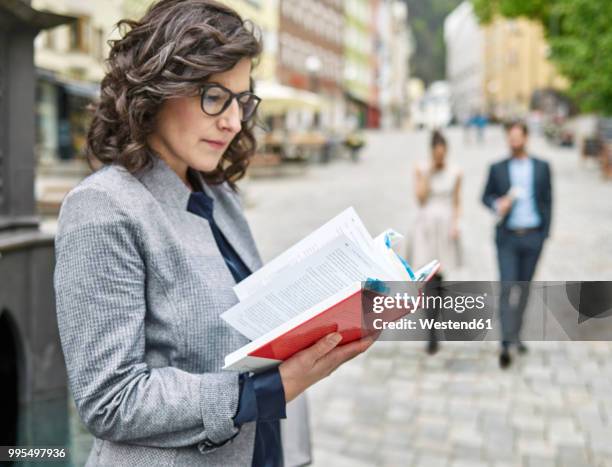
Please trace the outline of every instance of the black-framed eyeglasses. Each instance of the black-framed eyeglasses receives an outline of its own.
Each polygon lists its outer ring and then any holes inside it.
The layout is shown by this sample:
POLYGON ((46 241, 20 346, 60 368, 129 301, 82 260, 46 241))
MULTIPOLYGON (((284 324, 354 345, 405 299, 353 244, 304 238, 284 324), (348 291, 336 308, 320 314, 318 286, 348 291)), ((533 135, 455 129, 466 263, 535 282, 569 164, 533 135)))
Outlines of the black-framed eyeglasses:
POLYGON ((256 111, 261 99, 253 93, 249 91, 242 92, 237 94, 217 83, 207 83, 201 89, 201 108, 204 113, 210 116, 217 116, 221 114, 230 106, 233 99, 237 100, 240 111, 240 118, 242 122, 246 122, 252 118, 256 111))

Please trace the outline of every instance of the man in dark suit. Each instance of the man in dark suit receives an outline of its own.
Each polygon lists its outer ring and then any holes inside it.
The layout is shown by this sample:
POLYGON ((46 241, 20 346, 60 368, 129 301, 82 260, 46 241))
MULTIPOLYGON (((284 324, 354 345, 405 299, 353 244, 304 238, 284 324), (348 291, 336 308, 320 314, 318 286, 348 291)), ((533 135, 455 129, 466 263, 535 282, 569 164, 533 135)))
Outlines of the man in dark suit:
POLYGON ((545 240, 549 234, 551 221, 552 205, 551 173, 548 163, 529 155, 526 149, 528 129, 525 123, 518 121, 509 124, 506 128, 511 157, 491 165, 487 182, 482 199, 483 203, 497 214, 499 220, 496 227, 496 242, 501 285, 500 304, 500 316, 502 336, 502 346, 500 356, 500 367, 505 368, 511 364, 510 345, 516 345, 520 354, 528 350, 520 340, 520 333, 523 317, 529 294, 529 282, 532 278, 545 240), (518 303, 512 306, 509 299, 513 284, 519 286, 520 291, 518 303))

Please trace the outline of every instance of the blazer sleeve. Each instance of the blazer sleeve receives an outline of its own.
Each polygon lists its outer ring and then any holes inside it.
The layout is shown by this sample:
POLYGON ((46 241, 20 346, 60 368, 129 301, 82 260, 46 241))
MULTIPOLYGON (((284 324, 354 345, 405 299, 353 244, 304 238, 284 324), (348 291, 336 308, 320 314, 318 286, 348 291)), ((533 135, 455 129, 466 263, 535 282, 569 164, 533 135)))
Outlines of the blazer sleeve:
POLYGON ((550 235, 550 230, 552 219, 553 190, 552 185, 552 176, 550 167, 550 163, 544 162, 544 183, 543 192, 544 214, 545 218, 544 223, 544 236, 547 237, 550 235))
POLYGON ((483 194, 482 199, 483 204, 489 208, 495 211, 495 202, 498 196, 497 191, 495 185, 495 179, 494 174, 495 166, 491 166, 489 169, 489 173, 483 194))
POLYGON ((233 372, 195 374, 173 367, 151 368, 145 363, 145 315, 147 307, 145 290, 146 282, 141 230, 128 209, 104 191, 88 187, 69 194, 62 207, 56 240, 56 265, 54 277, 59 330, 68 373, 69 382, 80 416, 87 427, 97 438, 139 445, 168 448, 197 445, 202 453, 216 449, 237 435, 239 428, 234 426, 233 419, 238 409, 239 391, 238 374, 233 372))

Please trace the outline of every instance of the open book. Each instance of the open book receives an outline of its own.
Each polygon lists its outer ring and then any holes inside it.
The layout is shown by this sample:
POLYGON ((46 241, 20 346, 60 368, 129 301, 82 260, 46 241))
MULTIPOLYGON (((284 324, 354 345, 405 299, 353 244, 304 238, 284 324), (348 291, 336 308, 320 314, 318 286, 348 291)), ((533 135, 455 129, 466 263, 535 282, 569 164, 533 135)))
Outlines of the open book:
POLYGON ((240 302, 220 316, 225 321, 253 342, 226 356, 224 369, 259 372, 274 367, 290 356, 311 345, 327 334, 337 331, 343 336, 342 344, 362 338, 362 282, 369 280, 390 281, 428 281, 440 267, 438 261, 433 261, 416 272, 391 248, 401 236, 393 230, 388 230, 375 239, 371 237, 353 208, 349 208, 340 214, 234 287, 240 302))

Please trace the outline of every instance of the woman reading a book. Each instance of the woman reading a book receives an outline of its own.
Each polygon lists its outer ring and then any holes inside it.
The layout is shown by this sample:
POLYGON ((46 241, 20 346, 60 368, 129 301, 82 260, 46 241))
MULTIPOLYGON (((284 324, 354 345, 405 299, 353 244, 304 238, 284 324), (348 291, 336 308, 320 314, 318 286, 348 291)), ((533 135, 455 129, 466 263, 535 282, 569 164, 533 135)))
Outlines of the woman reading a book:
POLYGON ((249 341, 218 317, 238 301, 231 288, 262 265, 236 193, 236 182, 243 176, 256 147, 252 131, 259 101, 249 74, 262 48, 251 27, 233 10, 212 0, 163 0, 153 5, 140 21, 122 21, 123 37, 111 43, 108 66, 88 136, 88 154, 100 169, 68 193, 61 210, 56 241, 55 282, 58 320, 71 391, 81 418, 95 437, 87 465, 171 466, 238 465, 283 466, 279 420, 285 417, 285 404, 369 346, 370 338, 338 347, 340 335, 333 333, 282 363, 278 368, 255 376, 221 370, 224 357, 249 341))

